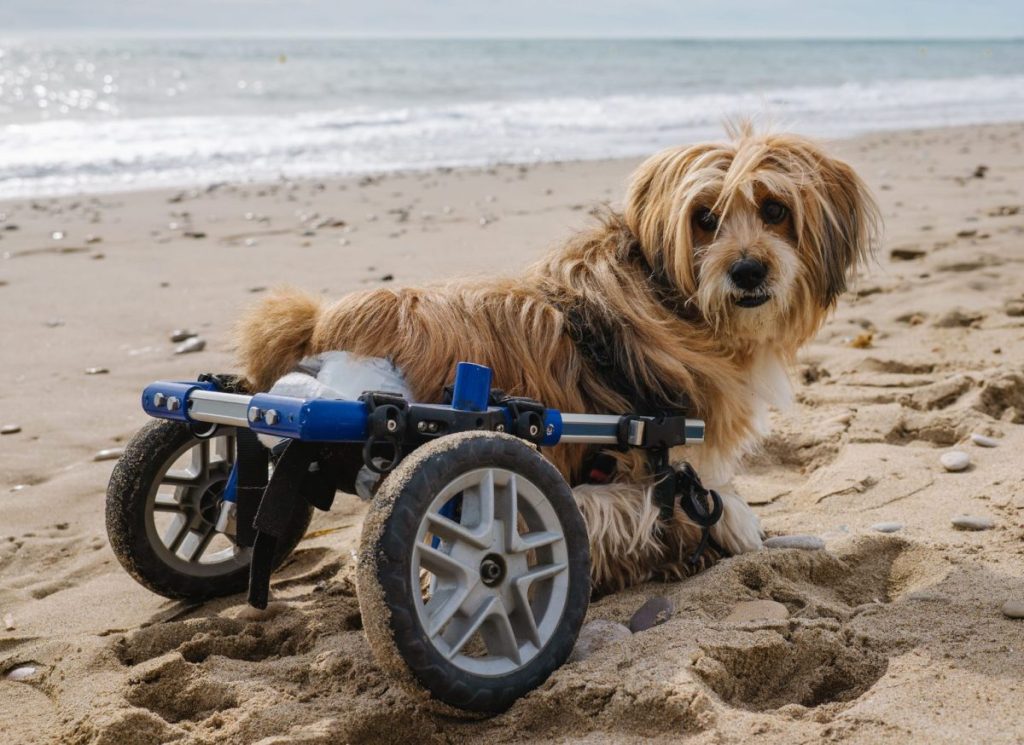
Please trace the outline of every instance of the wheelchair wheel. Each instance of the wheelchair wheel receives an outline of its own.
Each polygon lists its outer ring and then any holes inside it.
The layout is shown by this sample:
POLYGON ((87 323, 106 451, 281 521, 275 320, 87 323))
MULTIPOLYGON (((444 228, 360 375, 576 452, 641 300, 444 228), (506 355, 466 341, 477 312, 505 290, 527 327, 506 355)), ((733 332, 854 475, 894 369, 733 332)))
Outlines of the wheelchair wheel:
MULTIPOLYGON (((196 439, 186 424, 154 419, 131 439, 112 473, 107 492, 106 517, 108 535, 113 551, 124 568, 138 581, 152 591, 169 598, 200 599, 228 595, 246 590, 252 549, 236 546, 232 528, 222 532, 216 530, 223 494, 236 457, 234 428, 221 427, 210 439, 196 439)), ((279 566, 301 540, 311 520, 313 508, 305 503, 294 510, 294 518, 284 538, 280 542, 274 565, 279 566)))
POLYGON ((544 681, 570 654, 587 610, 590 592, 588 540, 585 525, 566 482, 554 467, 526 442, 505 434, 470 432, 443 437, 417 449, 387 478, 375 498, 363 529, 358 568, 358 593, 364 627, 378 662, 413 689, 427 691, 440 702, 469 711, 497 714, 544 681))

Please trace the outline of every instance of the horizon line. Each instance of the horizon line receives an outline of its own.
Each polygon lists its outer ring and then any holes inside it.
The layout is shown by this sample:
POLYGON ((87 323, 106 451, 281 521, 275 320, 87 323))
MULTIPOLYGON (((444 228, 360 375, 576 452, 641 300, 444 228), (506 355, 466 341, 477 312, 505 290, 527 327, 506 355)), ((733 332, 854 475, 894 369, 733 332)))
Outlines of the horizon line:
POLYGON ((701 35, 679 36, 656 34, 539 34, 421 34, 376 32, 332 33, 319 30, 298 30, 280 31, 264 30, 242 31, 179 29, 170 30, 95 28, 76 29, 39 28, 0 31, 0 41, 12 38, 33 38, 46 35, 65 37, 117 37, 181 39, 202 38, 346 40, 430 41, 668 41, 703 42, 760 41, 795 42, 992 42, 1024 42, 1023 35, 1003 36, 980 35, 976 36, 949 36, 943 35, 923 36, 887 35, 869 36, 824 34, 800 36, 770 35, 701 35))

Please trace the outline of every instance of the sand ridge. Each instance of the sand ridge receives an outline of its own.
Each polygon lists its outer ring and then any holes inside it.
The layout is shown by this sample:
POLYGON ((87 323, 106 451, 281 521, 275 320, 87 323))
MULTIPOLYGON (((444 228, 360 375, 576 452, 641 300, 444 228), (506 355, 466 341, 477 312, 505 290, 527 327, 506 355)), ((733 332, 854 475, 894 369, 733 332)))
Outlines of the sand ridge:
POLYGON ((795 406, 773 415, 773 432, 736 483, 772 534, 805 533, 824 539, 825 551, 775 549, 733 558, 682 582, 651 583, 593 602, 588 617, 624 622, 652 595, 666 596, 676 609, 669 621, 565 667, 503 716, 481 721, 439 714, 407 694, 379 669, 363 636, 354 582, 363 503, 340 496, 332 513, 316 515, 310 534, 274 579, 272 604, 263 614, 248 610, 241 595, 198 605, 166 601, 137 586, 112 557, 103 534, 103 494, 111 463, 91 460, 98 450, 120 446, 143 422, 138 393, 153 378, 188 378, 203 370, 230 371, 229 324, 262 289, 284 281, 328 293, 477 272, 512 271, 587 220, 591 205, 619 198, 633 160, 391 175, 357 180, 222 186, 210 189, 0 203, 0 303, 6 319, 0 369, 0 425, 17 424, 22 431, 0 436, 0 620, 0 726, 11 741, 88 743, 601 741, 670 737, 701 742, 1020 742, 1024 735, 1024 623, 999 612, 1004 600, 1024 598, 1023 453, 1024 441, 1024 124, 877 134, 836 144, 877 191, 887 226, 877 264, 843 297, 838 313, 797 360, 795 406), (767 599, 786 606, 787 619, 725 621, 737 603, 767 599), (168 333, 185 326, 208 340, 205 352, 175 356, 168 333), (938 458, 952 448, 966 452, 972 464, 962 472, 945 471, 938 458), (961 514, 991 519, 991 530, 959 531, 950 521, 961 514), (24 665, 37 671, 20 682, 3 676, 24 665), (971 433, 991 436, 997 447, 974 445, 971 433), (883 522, 900 526, 891 534, 874 529, 883 522))

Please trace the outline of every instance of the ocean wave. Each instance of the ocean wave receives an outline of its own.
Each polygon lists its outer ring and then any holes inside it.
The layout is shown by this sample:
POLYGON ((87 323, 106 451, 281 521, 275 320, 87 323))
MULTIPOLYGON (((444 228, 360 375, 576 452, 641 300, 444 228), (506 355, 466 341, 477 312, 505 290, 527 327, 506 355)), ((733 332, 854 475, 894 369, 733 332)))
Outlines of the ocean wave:
POLYGON ((1024 119, 1024 76, 980 76, 967 78, 880 81, 823 87, 804 86, 735 93, 696 93, 692 95, 644 95, 574 96, 383 108, 359 107, 278 115, 229 115, 47 121, 0 126, 0 198, 162 186, 186 186, 226 180, 262 180, 493 163, 634 156, 668 145, 719 135, 724 117, 749 116, 817 136, 842 136, 866 131, 1020 120, 1024 119))

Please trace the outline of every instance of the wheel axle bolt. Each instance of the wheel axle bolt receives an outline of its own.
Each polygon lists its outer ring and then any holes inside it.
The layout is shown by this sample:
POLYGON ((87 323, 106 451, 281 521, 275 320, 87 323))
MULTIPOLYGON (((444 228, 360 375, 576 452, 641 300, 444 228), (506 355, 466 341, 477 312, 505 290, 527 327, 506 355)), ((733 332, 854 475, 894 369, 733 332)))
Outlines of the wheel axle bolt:
POLYGON ((496 431, 499 432, 505 432, 505 425, 499 423, 496 427, 496 431))
POLYGON ((417 430, 422 433, 427 431, 427 424, 425 421, 421 421, 417 423, 417 430))
POLYGON ((165 394, 157 392, 153 397, 153 405, 156 407, 162 407, 165 405, 167 398, 165 394))
POLYGON ((540 428, 535 425, 530 425, 529 429, 529 433, 531 437, 535 437, 539 434, 540 428))
POLYGON ((386 426, 387 431, 392 433, 396 431, 398 427, 397 421, 393 419, 388 419, 386 426))
POLYGON ((552 435, 554 432, 554 425, 552 424, 548 424, 545 431, 548 436, 552 435))
POLYGON ((267 424, 272 426, 276 424, 279 420, 279 415, 277 411, 273 409, 270 409, 265 412, 264 416, 264 420, 267 424))
POLYGON ((181 401, 176 397, 172 396, 167 399, 167 407, 169 411, 177 411, 181 406, 181 401))
POLYGON ((505 573, 505 567, 500 557, 496 555, 492 554, 483 559, 480 566, 480 574, 483 582, 487 587, 492 587, 498 584, 503 580, 505 573))
POLYGON ((260 408, 253 406, 248 409, 247 415, 249 422, 256 422, 260 420, 262 416, 262 412, 260 408))

